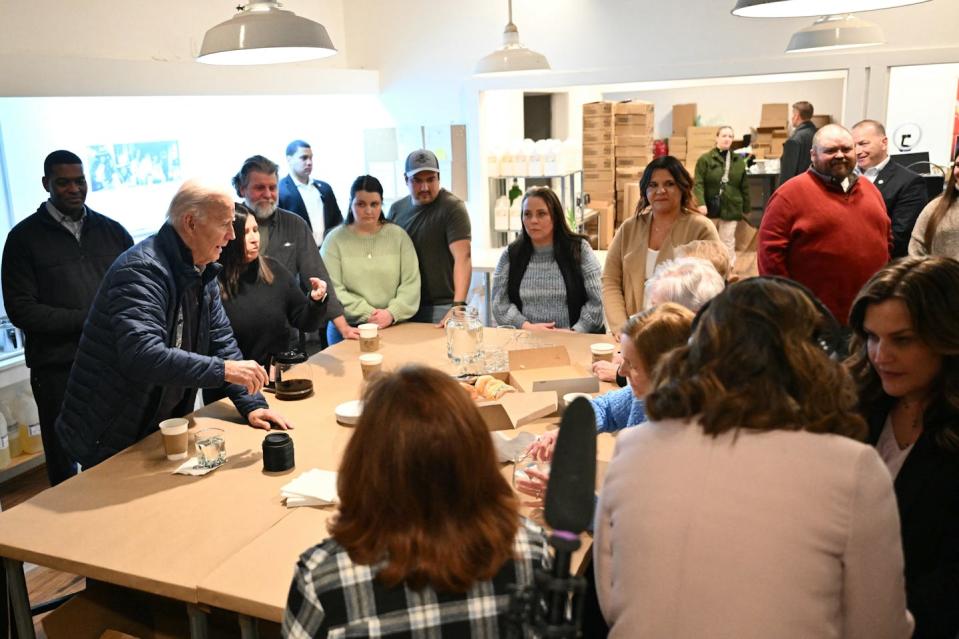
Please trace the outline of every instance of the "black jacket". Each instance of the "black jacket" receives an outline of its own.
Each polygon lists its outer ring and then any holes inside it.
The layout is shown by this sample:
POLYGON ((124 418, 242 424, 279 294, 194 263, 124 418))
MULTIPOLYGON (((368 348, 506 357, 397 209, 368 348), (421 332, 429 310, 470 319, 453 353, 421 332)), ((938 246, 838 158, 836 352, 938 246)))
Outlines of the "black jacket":
MULTIPOLYGON (((894 482, 900 519, 905 565, 905 576, 908 607, 916 619, 916 629, 912 639, 955 639, 959 630, 959 454, 948 452, 939 447, 928 432, 924 432, 915 443, 894 482)), ((876 445, 892 402, 885 402, 869 416, 870 443, 876 445)))
POLYGON ((37 211, 20 222, 9 232, 3 251, 2 274, 3 302, 10 320, 24 332, 26 364, 32 369, 48 366, 69 366, 73 361, 85 319, 104 274, 116 258, 133 244, 131 236, 119 223, 88 208, 81 230, 80 241, 49 214, 44 202, 37 211))
POLYGON ((893 259, 907 255, 907 251, 913 228, 920 213, 928 201, 928 193, 922 176, 890 160, 878 175, 874 183, 882 195, 891 221, 894 244, 892 255, 893 259))
POLYGON ((816 126, 810 121, 804 121, 797 126, 790 137, 784 144, 780 167, 780 185, 784 183, 789 179, 805 172, 811 164, 810 152, 811 152, 813 136, 817 130, 816 126))
MULTIPOLYGON (((243 360, 222 305, 216 275, 220 268, 216 263, 208 265, 201 274, 193 267, 191 254, 171 225, 165 223, 159 232, 125 252, 114 263, 105 276, 86 321, 55 430, 72 458, 88 468, 142 439, 157 429, 159 420, 180 415, 157 414, 166 399, 183 397, 184 414, 192 408, 197 389, 224 386, 225 359, 243 360), (183 304, 196 304, 194 317, 198 317, 195 352, 180 349, 178 323, 184 320, 183 304), (187 295, 185 291, 199 292, 198 296, 187 295)), ((227 384, 227 392, 242 415, 268 405, 261 395, 250 395, 239 385, 227 384)))
MULTIPOLYGON (((291 176, 287 175, 279 182, 279 194, 278 207, 292 212, 303 218, 312 231, 312 225, 307 210, 299 191, 291 176)), ((334 228, 343 222, 343 218, 332 189, 328 183, 318 180, 312 180, 310 184, 319 190, 324 212, 324 237, 334 228)))

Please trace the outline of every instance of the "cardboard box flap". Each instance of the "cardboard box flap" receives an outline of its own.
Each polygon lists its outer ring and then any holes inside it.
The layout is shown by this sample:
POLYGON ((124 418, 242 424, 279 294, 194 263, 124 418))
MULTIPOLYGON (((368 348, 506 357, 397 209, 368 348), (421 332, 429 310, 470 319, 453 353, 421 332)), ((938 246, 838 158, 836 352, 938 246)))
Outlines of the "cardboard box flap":
POLYGON ((557 409, 557 398, 555 392, 544 392, 508 393, 502 396, 499 400, 479 403, 477 407, 487 426, 491 431, 502 430, 508 430, 521 426, 548 415, 555 413, 557 409))

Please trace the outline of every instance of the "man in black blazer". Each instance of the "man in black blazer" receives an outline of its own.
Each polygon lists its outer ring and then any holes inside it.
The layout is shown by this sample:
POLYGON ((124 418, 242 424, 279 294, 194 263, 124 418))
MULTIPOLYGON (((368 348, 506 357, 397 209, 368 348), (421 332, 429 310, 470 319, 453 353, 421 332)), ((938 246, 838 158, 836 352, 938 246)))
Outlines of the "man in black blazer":
POLYGON ((318 180, 310 180, 313 164, 313 154, 310 145, 302 140, 294 140, 287 145, 286 154, 290 173, 280 181, 278 206, 302 217, 310 228, 318 245, 322 243, 323 239, 330 230, 344 221, 332 189, 328 183, 318 180))
POLYGON ((813 137, 817 128, 811 120, 814 112, 813 105, 806 101, 801 101, 792 105, 791 123, 794 128, 792 134, 784 143, 780 166, 780 185, 792 178, 805 172, 811 164, 811 153, 813 137))
POLYGON ((856 147, 857 161, 857 169, 860 174, 874 183, 882 195, 891 221, 894 244, 892 254, 893 259, 906 255, 912 231, 918 217, 928 200, 928 195, 922 176, 906 168, 891 160, 888 154, 888 141, 884 126, 880 122, 873 120, 864 120, 853 126, 853 134, 856 147))

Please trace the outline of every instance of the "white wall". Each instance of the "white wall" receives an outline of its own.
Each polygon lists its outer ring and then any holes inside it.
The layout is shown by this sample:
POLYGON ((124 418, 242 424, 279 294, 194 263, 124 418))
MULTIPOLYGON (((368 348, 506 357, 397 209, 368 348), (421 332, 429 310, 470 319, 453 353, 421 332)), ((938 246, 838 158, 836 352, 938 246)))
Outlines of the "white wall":
POLYGON ((930 161, 943 166, 953 161, 952 152, 954 122, 959 113, 959 63, 935 65, 895 67, 891 69, 889 85, 889 104, 886 125, 892 148, 894 135, 898 127, 911 123, 918 124, 923 134, 919 143, 912 151, 925 151, 930 153, 930 161))
MULTIPOLYGON (((294 139, 306 139, 313 147, 315 155, 314 176, 330 182, 342 209, 347 206, 348 190, 354 178, 364 172, 363 128, 393 126, 393 121, 375 96, 250 96, 155 97, 0 98, 0 117, 14 219, 19 220, 33 212, 46 197, 41 184, 43 158, 52 150, 65 147, 83 157, 89 145, 178 140, 183 178, 196 177, 223 184, 226 188, 246 157, 260 153, 280 164, 280 176, 286 175, 285 144, 294 139)), ((169 201, 182 179, 168 184, 89 192, 87 202, 91 207, 120 221, 133 233, 156 230, 162 222, 169 201)))

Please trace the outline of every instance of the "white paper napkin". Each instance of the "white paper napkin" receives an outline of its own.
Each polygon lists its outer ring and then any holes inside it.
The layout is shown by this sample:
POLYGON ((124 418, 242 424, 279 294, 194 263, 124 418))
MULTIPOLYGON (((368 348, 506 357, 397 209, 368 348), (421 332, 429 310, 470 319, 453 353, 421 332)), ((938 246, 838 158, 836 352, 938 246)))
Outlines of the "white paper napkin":
MULTIPOLYGON (((213 468, 201 467, 197 465, 197 457, 192 457, 188 459, 173 472, 173 474, 181 474, 197 476, 204 475, 217 469, 219 466, 213 468)), ((221 467, 224 464, 220 464, 221 467)))
POLYGON ((501 463, 513 462, 521 458, 525 450, 537 438, 534 434, 524 431, 519 432, 513 437, 509 437, 504 433, 510 433, 513 431, 495 431, 491 433, 498 460, 501 463))
POLYGON ((336 489, 337 476, 336 472, 317 469, 311 469, 301 474, 283 487, 280 492, 288 507, 329 505, 339 502, 336 489))

